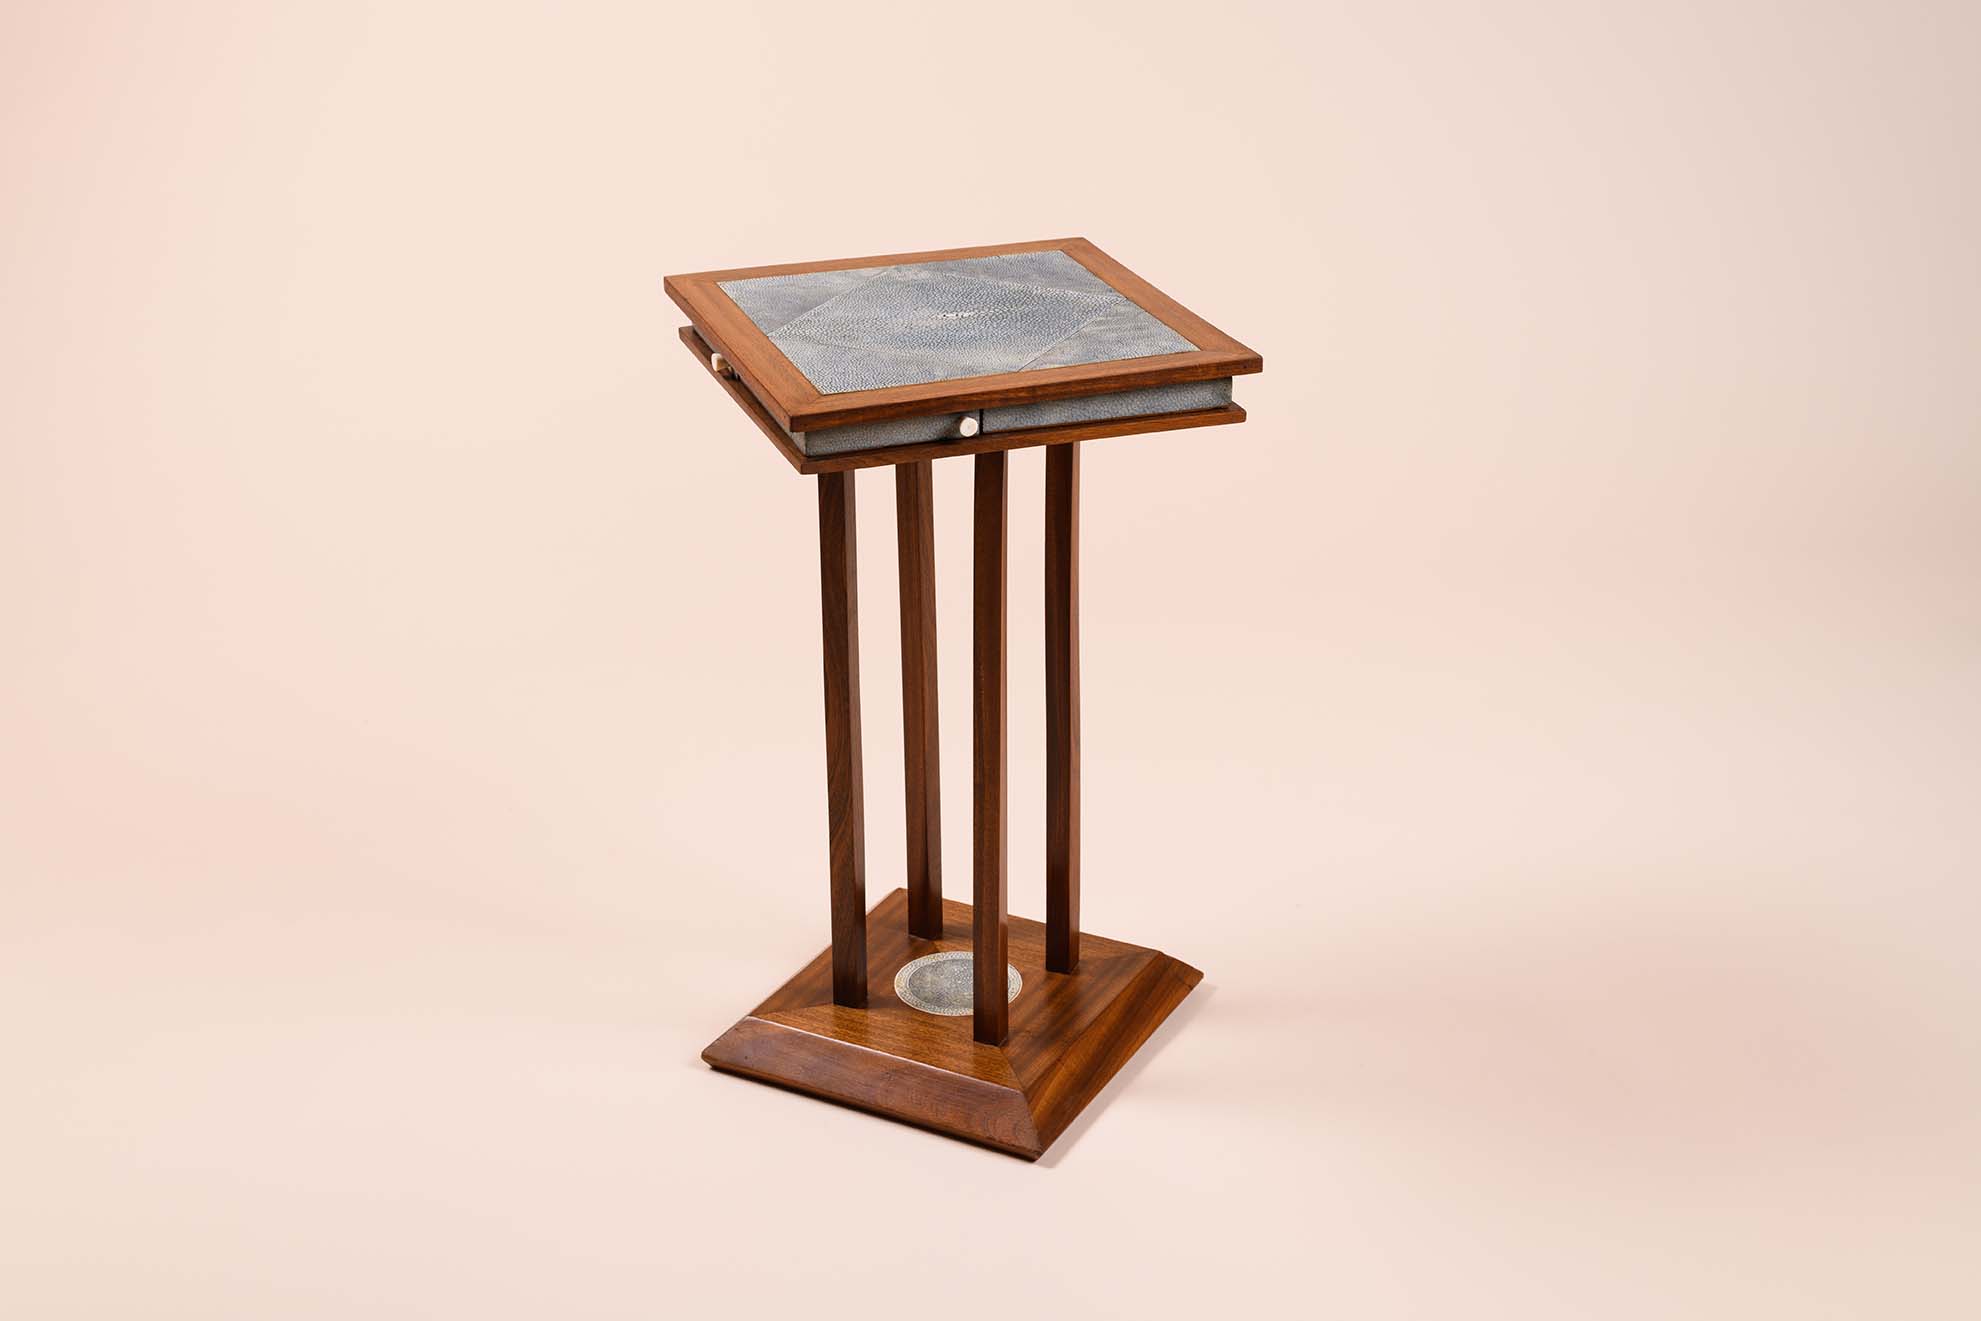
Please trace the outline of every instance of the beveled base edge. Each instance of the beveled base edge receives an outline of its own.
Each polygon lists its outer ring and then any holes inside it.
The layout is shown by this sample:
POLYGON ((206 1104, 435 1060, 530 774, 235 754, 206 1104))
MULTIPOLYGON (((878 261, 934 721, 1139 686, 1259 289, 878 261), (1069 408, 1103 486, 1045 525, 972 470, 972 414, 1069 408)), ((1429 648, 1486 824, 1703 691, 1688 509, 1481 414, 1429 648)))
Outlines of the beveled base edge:
POLYGON ((1032 1160, 1046 1151, 1019 1090, 894 1057, 787 1025, 747 1016, 702 1052, 702 1059, 717 1070, 807 1094, 1032 1160))
MULTIPOLYGON (((1014 1004, 1012 1033, 1002 1048, 969 1041, 969 1018, 939 1018, 906 1010, 887 989, 900 962, 941 947, 968 947, 961 940, 921 941, 905 935, 905 892, 896 890, 868 916, 884 956, 873 969, 869 1010, 842 1009, 807 991, 827 955, 823 954, 701 1052, 703 1060, 716 1070, 810 1095, 1031 1160, 1042 1156, 1201 980, 1202 972, 1163 953, 1083 935, 1082 968, 1066 975, 1044 973, 1029 1015, 1023 995, 1014 1004)), ((968 932, 968 905, 944 903, 947 930, 968 932)), ((1043 935, 1041 924, 1013 917, 1026 946, 1043 935)))

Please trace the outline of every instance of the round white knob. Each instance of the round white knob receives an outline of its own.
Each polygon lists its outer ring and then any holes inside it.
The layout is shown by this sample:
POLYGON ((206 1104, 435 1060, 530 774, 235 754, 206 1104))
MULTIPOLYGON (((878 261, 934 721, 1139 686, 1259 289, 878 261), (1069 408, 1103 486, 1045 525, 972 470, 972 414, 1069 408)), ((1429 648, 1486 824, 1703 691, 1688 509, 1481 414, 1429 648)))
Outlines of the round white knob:
POLYGON ((724 356, 719 352, 711 351, 709 359, 710 367, 713 373, 719 376, 726 377, 731 374, 731 370, 724 356))
POLYGON ((957 427, 958 435, 963 438, 971 438, 978 434, 980 427, 978 420, 974 415, 965 414, 960 420, 957 427))

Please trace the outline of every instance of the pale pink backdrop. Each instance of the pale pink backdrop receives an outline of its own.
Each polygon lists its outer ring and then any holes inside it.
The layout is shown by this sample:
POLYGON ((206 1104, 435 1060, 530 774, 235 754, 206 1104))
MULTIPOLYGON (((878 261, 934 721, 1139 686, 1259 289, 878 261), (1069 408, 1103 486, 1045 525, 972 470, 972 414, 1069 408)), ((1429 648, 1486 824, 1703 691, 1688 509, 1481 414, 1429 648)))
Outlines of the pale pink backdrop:
MULTIPOLYGON (((0 1315, 29 1318, 1271 1315, 1561 1318, 1974 1317, 1980 1179, 1981 341, 1975 8, 1960 4, 1150 4, 8 5, 0 33, 0 1315), (697 1052, 826 938, 814 498, 676 345, 664 272, 1082 233, 1266 355, 1245 427, 1091 445, 1085 474, 1086 916, 1092 930, 1168 949, 1206 970, 1206 986, 1041 1167, 712 1074, 697 1052)), ((902 856, 891 485, 860 481, 871 889, 898 884, 902 856)), ((1012 905, 1041 911, 1040 462, 1013 463, 1012 905)), ((947 890, 968 895, 967 464, 938 466, 947 890)))

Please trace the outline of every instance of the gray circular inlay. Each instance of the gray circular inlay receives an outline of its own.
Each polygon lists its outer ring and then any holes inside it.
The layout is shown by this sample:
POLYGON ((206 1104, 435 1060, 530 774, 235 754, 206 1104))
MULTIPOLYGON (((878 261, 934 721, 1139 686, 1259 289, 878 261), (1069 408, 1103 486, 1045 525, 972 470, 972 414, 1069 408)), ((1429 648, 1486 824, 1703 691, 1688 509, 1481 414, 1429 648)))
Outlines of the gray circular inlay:
MULTIPOLYGON (((937 952, 912 960, 898 971, 894 983, 896 995, 912 1008, 935 1015, 958 1016, 971 1014, 973 1007, 973 971, 971 950, 937 952)), ((1007 1000, 1016 999, 1023 981, 1016 968, 1007 964, 1007 1000)))

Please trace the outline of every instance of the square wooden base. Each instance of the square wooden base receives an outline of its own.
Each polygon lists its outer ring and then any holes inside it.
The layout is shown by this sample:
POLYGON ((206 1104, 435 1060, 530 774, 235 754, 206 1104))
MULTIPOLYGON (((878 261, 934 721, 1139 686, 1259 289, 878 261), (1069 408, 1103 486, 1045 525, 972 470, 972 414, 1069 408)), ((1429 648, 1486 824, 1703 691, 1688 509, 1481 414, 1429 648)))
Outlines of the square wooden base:
POLYGON ((832 1004, 830 950, 823 953, 705 1050, 702 1059, 719 1070, 798 1090, 1035 1160, 1047 1149, 1201 979, 1201 972, 1158 951, 1080 933, 1080 963, 1071 975, 1045 971, 1045 925, 1016 916, 1009 918, 1008 959, 1024 979, 1020 994, 1010 1005, 1010 1032, 1002 1048, 974 1042, 971 1016, 942 1017, 908 1007, 894 994, 894 973, 911 959, 942 950, 970 949, 971 906, 944 901, 944 939, 929 941, 908 934, 906 890, 896 889, 868 913, 869 1007, 849 1010, 832 1004))

